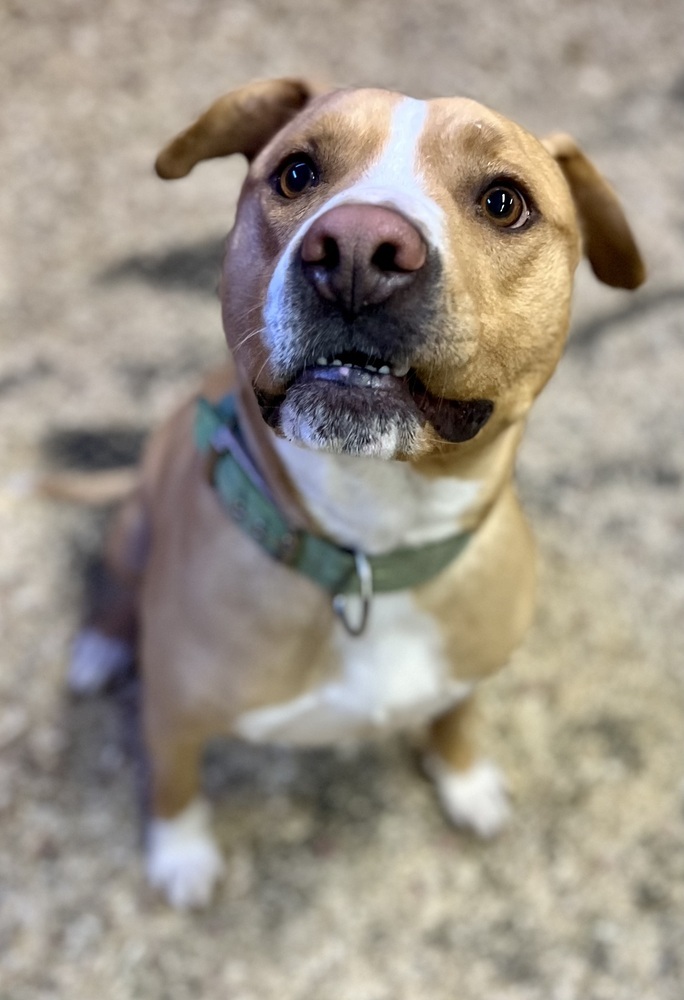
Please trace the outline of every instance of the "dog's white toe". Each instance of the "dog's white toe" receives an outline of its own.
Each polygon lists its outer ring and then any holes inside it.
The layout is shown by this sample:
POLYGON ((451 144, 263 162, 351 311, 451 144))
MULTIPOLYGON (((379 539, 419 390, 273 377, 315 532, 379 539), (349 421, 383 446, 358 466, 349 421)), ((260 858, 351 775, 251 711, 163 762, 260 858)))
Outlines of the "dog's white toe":
POLYGON ((178 909, 200 908, 208 905, 216 884, 224 870, 223 858, 210 830, 208 804, 198 799, 172 820, 153 819, 148 830, 147 857, 147 876, 152 886, 165 894, 170 904, 178 909))
POLYGON ((484 760, 479 761, 466 771, 454 771, 435 755, 425 758, 425 769, 435 784, 439 799, 447 816, 455 825, 469 829, 482 838, 492 838, 504 828, 510 817, 510 807, 505 778, 498 768, 491 762, 484 760))
POLYGON ((134 655, 132 646, 126 641, 105 635, 95 628, 87 628, 80 631, 73 642, 71 659, 67 676, 67 682, 71 691, 80 695, 96 694, 102 690, 113 680, 127 669, 133 661, 134 655))

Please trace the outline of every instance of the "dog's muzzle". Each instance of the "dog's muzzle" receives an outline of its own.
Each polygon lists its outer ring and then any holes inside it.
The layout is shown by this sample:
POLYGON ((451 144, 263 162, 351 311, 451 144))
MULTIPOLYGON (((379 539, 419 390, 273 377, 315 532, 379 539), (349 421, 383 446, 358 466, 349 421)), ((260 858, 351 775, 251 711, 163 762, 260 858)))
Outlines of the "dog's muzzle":
POLYGON ((427 423, 446 441, 465 441, 477 434, 493 410, 488 400, 449 401, 431 393, 418 375, 421 368, 431 367, 430 344, 439 333, 441 266, 437 255, 431 252, 417 227, 393 209, 369 204, 340 204, 313 220, 290 264, 287 285, 288 370, 280 393, 265 393, 254 387, 266 421, 290 438, 324 450, 389 458, 412 455, 422 430, 427 423))

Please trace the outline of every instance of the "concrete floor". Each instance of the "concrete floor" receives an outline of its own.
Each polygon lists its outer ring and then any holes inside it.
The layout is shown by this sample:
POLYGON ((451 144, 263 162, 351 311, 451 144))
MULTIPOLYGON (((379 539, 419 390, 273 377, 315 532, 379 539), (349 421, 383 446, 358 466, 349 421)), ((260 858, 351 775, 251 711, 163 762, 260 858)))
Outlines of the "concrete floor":
POLYGON ((186 1000, 312 1000, 682 1000, 684 989, 683 647, 684 211, 684 6, 674 0, 640 5, 623 0, 465 4, 436 0, 404 6, 385 0, 322 0, 318 3, 77 0, 7 0, 0 12, 0 74, 3 133, 0 149, 0 441, 0 1000, 186 1000), (85 571, 103 529, 100 515, 17 496, 17 476, 74 458, 124 459, 224 349, 214 288, 222 235, 229 226, 242 163, 211 162, 178 185, 163 185, 150 172, 158 147, 219 93, 249 78, 299 72, 339 83, 378 83, 421 96, 461 93, 476 97, 541 133, 558 129, 573 132, 619 190, 649 263, 651 281, 635 295, 607 290, 583 268, 578 283, 575 328, 564 362, 534 412, 520 466, 521 487, 540 541, 544 573, 538 622, 509 669, 487 686, 487 746, 510 776, 517 811, 511 827, 496 843, 483 845, 447 828, 402 742, 368 748, 355 759, 220 746, 208 757, 207 776, 229 873, 215 906, 199 916, 171 913, 143 884, 139 851, 133 682, 92 703, 71 703, 62 684, 70 637, 80 616, 85 571))

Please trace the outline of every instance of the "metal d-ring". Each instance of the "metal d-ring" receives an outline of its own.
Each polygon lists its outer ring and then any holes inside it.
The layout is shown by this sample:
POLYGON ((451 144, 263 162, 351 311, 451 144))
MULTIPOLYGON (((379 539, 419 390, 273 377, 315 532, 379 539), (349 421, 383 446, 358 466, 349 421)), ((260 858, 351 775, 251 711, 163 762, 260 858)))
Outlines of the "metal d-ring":
POLYGON ((356 574, 359 582, 360 598, 360 617, 358 623, 351 622, 347 613, 348 602, 351 595, 343 594, 337 594, 333 597, 332 606, 335 613, 341 621, 348 633, 354 636, 359 636, 364 632, 368 622, 373 594, 373 576, 372 567, 368 558, 364 553, 356 551, 354 555, 356 574))

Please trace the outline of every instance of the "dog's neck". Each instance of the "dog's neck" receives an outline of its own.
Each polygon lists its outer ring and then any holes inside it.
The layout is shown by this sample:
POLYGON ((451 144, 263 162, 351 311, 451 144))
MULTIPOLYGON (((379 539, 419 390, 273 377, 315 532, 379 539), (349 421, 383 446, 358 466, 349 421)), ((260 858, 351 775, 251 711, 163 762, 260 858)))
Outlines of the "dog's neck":
POLYGON ((294 526, 321 532, 337 544, 375 555, 406 547, 420 547, 478 527, 502 490, 511 480, 516 450, 523 430, 522 421, 500 431, 490 440, 477 439, 447 460, 435 459, 417 463, 342 455, 312 450, 280 438, 263 422, 254 395, 244 382, 238 384, 239 414, 247 443, 279 506, 294 526))
POLYGON ((322 532, 339 544, 374 555, 405 547, 419 547, 477 527, 510 476, 514 451, 519 435, 503 434, 488 446, 487 460, 468 463, 467 470, 450 469, 439 475, 427 474, 410 463, 313 451, 273 435, 273 445, 291 480, 296 486, 303 504, 322 532))

